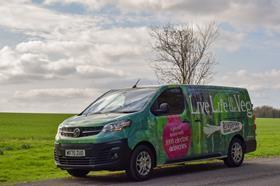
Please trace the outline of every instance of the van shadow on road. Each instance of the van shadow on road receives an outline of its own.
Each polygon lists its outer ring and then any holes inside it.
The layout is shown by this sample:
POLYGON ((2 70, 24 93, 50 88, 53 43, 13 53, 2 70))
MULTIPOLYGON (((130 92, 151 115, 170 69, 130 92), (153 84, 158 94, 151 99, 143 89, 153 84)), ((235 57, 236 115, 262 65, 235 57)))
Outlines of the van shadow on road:
MULTIPOLYGON (((207 171, 218 170, 227 169, 227 167, 221 162, 215 162, 211 163, 189 164, 180 164, 175 166, 169 167, 158 168, 154 170, 154 173, 150 180, 149 180, 145 182, 133 182, 133 185, 143 185, 147 184, 152 181, 157 180, 161 178, 169 179, 173 180, 173 177, 176 177, 184 175, 186 176, 192 174, 199 173, 203 174, 202 173, 207 171)), ((126 176, 125 172, 115 173, 114 172, 104 175, 94 175, 90 175, 85 178, 66 178, 63 180, 70 183, 72 182, 79 183, 82 185, 86 184, 105 185, 110 184, 108 185, 115 184, 126 184, 131 185, 132 181, 126 176)), ((246 163, 242 166, 249 166, 251 165, 246 163)))
MULTIPOLYGON (((200 174, 204 171, 219 170, 228 168, 221 162, 213 162, 215 163, 211 163, 191 164, 180 164, 175 166, 158 168, 154 170, 153 177, 152 175, 151 180, 154 179, 164 177, 171 177, 172 180, 172 176, 177 176, 185 174, 187 175, 199 172, 200 174)), ((117 173, 107 174, 103 176, 95 175, 90 175, 86 178, 85 179, 94 181, 95 182, 99 181, 100 182, 105 182, 113 184, 114 183, 122 183, 131 182, 124 172, 122 173, 117 173)), ((242 166, 247 166, 250 164, 245 164, 242 166)))
POLYGON ((39 185, 41 186, 64 185, 70 186, 75 185, 141 185, 139 186, 148 185, 158 186, 171 185, 185 185, 186 183, 189 185, 237 185, 256 185, 254 186, 263 185, 275 185, 279 186, 280 178, 280 158, 267 158, 265 159, 257 159, 244 162, 243 166, 236 168, 228 168, 221 162, 200 163, 194 164, 183 164, 171 167, 166 167, 155 170, 151 179, 144 182, 134 182, 130 181, 124 172, 114 172, 104 175, 96 175, 94 172, 85 178, 77 178, 69 177, 25 184, 28 185, 35 186, 39 185))

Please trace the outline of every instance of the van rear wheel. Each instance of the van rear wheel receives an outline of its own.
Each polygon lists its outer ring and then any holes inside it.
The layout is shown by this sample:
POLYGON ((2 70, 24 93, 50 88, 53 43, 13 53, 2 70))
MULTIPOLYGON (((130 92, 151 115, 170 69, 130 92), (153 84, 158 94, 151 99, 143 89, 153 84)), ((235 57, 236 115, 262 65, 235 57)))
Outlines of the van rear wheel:
POLYGON ((67 171, 71 176, 78 177, 86 177, 86 175, 91 171, 86 170, 72 169, 71 170, 67 170, 67 171))
POLYGON ((129 165, 126 171, 127 174, 130 179, 137 181, 143 181, 149 179, 152 174, 154 166, 154 155, 151 149, 148 147, 144 145, 140 145, 132 152, 132 156, 131 154, 129 165))
POLYGON ((238 167, 243 163, 244 157, 244 145, 243 141, 237 138, 234 138, 231 142, 229 146, 228 153, 228 157, 224 159, 224 162, 226 166, 231 167, 238 167))

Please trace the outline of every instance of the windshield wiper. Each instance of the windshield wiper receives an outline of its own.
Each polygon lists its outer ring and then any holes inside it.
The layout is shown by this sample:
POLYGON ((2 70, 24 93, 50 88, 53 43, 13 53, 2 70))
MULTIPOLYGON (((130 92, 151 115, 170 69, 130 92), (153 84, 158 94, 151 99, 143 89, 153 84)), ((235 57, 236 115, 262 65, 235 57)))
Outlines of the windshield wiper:
POLYGON ((112 111, 112 113, 130 113, 139 112, 136 110, 132 110, 134 111, 112 111))
POLYGON ((87 114, 86 116, 90 115, 101 114, 117 113, 130 113, 139 112, 136 110, 132 110, 134 111, 115 111, 101 112, 96 112, 87 114))
POLYGON ((89 115, 102 114, 107 114, 111 112, 94 112, 92 113, 87 114, 87 117, 89 115))

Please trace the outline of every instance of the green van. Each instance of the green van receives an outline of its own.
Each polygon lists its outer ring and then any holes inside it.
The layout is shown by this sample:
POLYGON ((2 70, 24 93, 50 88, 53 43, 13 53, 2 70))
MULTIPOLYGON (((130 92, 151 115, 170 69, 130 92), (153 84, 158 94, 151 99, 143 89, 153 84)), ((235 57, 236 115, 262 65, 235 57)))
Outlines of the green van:
POLYGON ((55 149, 54 153, 56 165, 73 176, 80 177, 86 176, 90 171, 101 170, 125 170, 130 178, 139 181, 149 179, 155 167, 170 164, 194 160, 215 158, 223 160, 228 167, 237 167, 241 165, 245 154, 256 150, 256 130, 255 117, 253 113, 253 107, 246 89, 229 87, 194 85, 162 85, 164 86, 140 87, 108 91, 92 103, 80 114, 65 120, 59 126, 55 141, 55 149))

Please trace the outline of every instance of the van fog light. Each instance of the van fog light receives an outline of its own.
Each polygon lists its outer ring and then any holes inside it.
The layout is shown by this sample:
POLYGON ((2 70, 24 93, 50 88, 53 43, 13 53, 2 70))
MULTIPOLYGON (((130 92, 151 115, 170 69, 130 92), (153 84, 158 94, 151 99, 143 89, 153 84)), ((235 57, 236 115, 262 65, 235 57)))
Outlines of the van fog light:
POLYGON ((117 153, 115 153, 113 154, 111 159, 113 159, 114 160, 119 158, 119 154, 117 153))

